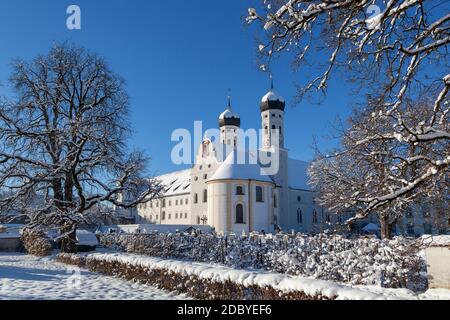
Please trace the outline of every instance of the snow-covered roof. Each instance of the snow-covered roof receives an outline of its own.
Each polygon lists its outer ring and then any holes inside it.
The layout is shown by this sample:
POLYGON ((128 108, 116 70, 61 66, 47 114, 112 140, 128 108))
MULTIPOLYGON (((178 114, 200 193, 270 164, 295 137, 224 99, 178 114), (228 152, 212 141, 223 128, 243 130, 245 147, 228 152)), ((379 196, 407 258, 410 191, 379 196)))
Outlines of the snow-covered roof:
POLYGON ((76 232, 76 238, 78 242, 79 245, 92 246, 97 246, 98 244, 98 240, 94 233, 87 231, 88 230, 77 229, 76 232))
POLYGON ((258 164, 257 157, 253 153, 249 152, 239 151, 233 150, 211 178, 210 177, 209 181, 230 179, 239 180, 253 180, 265 182, 273 182, 269 175, 265 173, 264 169, 258 164), (244 163, 240 163, 242 159, 244 163))
POLYGON ((371 223, 367 224, 363 229, 365 231, 379 231, 380 229, 380 228, 377 224, 371 223))
POLYGON ((304 161, 293 159, 288 159, 288 176, 289 174, 288 183, 289 187, 293 189, 298 189, 309 190, 312 188, 308 184, 309 178, 307 174, 308 168, 310 164, 304 161))
POLYGON ((219 119, 232 118, 239 118, 239 115, 232 110, 231 107, 228 107, 224 112, 220 114, 219 119))
POLYGON ((433 235, 425 234, 419 239, 423 242, 422 243, 428 246, 438 246, 438 247, 442 246, 446 247, 450 247, 450 235, 433 235))
POLYGON ((265 94, 261 100, 261 102, 274 101, 276 101, 285 102, 284 98, 280 95, 276 93, 272 88, 266 95, 265 94))
POLYGON ((155 177, 155 179, 159 180, 161 184, 165 186, 165 191, 164 196, 171 196, 179 194, 189 193, 191 185, 191 169, 182 170, 170 173, 155 177))

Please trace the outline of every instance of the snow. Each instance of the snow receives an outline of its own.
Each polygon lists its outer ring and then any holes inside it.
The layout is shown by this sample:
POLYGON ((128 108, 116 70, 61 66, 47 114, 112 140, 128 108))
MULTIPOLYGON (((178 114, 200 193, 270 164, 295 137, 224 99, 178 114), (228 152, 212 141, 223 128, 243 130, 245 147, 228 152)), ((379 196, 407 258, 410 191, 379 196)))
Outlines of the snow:
POLYGON ((431 235, 423 235, 421 238, 422 243, 428 246, 449 246, 450 248, 450 235, 441 235, 437 236, 431 235))
POLYGON ((98 244, 98 240, 94 233, 84 230, 79 229, 79 230, 76 231, 76 237, 79 245, 92 246, 97 246, 98 244))
POLYGON ((134 234, 139 233, 143 234, 152 232, 167 233, 174 233, 178 231, 183 232, 191 228, 197 229, 204 233, 211 233, 212 229, 209 225, 194 225, 172 224, 134 224, 132 225, 118 225, 104 226, 99 229, 100 232, 108 233, 109 229, 111 229, 122 232, 130 234, 134 234))
POLYGON ((286 102, 285 101, 285 99, 281 96, 278 94, 272 89, 266 95, 265 94, 261 100, 261 102, 274 101, 286 102))
POLYGON ((450 299, 450 290, 430 290, 423 294, 417 294, 407 289, 390 289, 373 286, 353 286, 335 282, 298 276, 294 276, 257 270, 240 270, 224 266, 212 264, 151 257, 121 253, 94 253, 85 255, 89 259, 123 263, 143 266, 151 270, 158 269, 162 269, 180 274, 186 276, 195 276, 201 279, 208 279, 215 282, 223 282, 230 281, 247 287, 252 285, 265 286, 271 286, 275 289, 286 293, 296 291, 300 291, 311 296, 315 296, 320 295, 329 298, 335 298, 339 300, 359 300, 424 299, 450 299))
POLYGON ((21 224, 2 224, 4 225, 0 225, 0 240, 1 238, 5 239, 20 238, 21 236, 21 228, 24 226, 21 224))
POLYGON ((0 239, 13 239, 20 238, 21 236, 19 232, 3 232, 5 233, 0 233, 0 239))
POLYGON ((226 118, 239 118, 239 115, 235 113, 230 109, 232 108, 228 108, 221 114, 220 114, 219 118, 220 120, 226 118))
POLYGON ((14 254, 0 254, 0 300, 79 300, 133 300, 186 299, 185 295, 180 295, 155 288, 147 285, 130 282, 116 278, 93 273, 84 270, 80 271, 79 277, 74 277, 76 268, 55 262, 50 258, 39 258, 16 253, 14 254))
POLYGON ((304 161, 293 159, 288 159, 288 170, 289 176, 288 181, 289 187, 295 189, 309 190, 312 188, 308 184, 309 179, 307 173, 308 168, 310 163, 304 161))
POLYGON ((365 231, 379 231, 380 229, 381 228, 377 225, 373 223, 370 223, 366 225, 363 229, 365 231))
POLYGON ((225 161, 221 165, 215 173, 208 181, 219 180, 235 179, 242 180, 253 180, 273 183, 272 179, 269 176, 259 165, 256 157, 253 153, 249 152, 239 151, 233 150, 227 157, 225 161))
POLYGON ((183 170, 174 172, 162 175, 155 177, 155 179, 159 180, 161 184, 165 186, 165 191, 164 196, 171 196, 175 195, 188 193, 190 192, 191 178, 191 169, 183 170))

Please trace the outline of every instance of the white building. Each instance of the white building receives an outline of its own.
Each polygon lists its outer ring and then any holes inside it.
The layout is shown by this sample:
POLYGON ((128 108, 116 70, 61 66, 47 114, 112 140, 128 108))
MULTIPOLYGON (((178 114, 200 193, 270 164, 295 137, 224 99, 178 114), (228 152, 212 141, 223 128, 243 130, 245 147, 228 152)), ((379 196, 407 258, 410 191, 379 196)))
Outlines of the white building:
POLYGON ((284 147, 285 113, 285 100, 275 92, 272 85, 271 89, 261 100, 260 108, 262 139, 259 150, 249 150, 243 151, 240 147, 240 118, 232 109, 229 99, 227 109, 219 116, 220 138, 216 142, 206 137, 199 147, 195 163, 190 169, 175 172, 157 177, 167 187, 164 196, 147 203, 139 205, 135 213, 137 223, 211 225, 218 232, 226 233, 231 232, 238 233, 256 231, 274 232, 278 228, 288 231, 293 230, 304 232, 321 231, 327 224, 343 218, 328 215, 321 206, 315 205, 314 196, 307 183, 307 162, 289 158, 289 151, 284 147), (267 167, 260 165, 262 156, 275 156, 274 150, 279 151, 279 171, 269 176, 266 172, 267 167), (246 162, 238 161, 244 158, 246 162))

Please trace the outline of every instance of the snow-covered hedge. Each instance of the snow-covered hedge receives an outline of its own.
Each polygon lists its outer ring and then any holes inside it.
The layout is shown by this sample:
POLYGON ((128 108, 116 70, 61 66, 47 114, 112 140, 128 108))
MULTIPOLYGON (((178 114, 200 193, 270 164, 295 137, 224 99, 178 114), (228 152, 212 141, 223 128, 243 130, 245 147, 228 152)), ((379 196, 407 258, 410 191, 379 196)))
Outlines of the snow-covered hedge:
POLYGON ((105 247, 126 252, 158 257, 185 259, 192 261, 215 263, 241 269, 260 269, 274 272, 313 277, 319 279, 366 285, 376 285, 393 288, 407 288, 415 290, 423 290, 427 286, 425 261, 419 254, 419 248, 413 241, 399 237, 390 241, 366 238, 347 239, 338 235, 319 234, 315 236, 298 235, 261 235, 253 234, 247 237, 204 235, 170 234, 151 233, 153 234, 105 234, 100 237, 101 244, 105 247))
POLYGON ((51 241, 43 230, 24 229, 23 234, 22 232, 21 240, 25 249, 28 254, 38 256, 47 256, 51 255, 52 250, 52 246, 51 241))

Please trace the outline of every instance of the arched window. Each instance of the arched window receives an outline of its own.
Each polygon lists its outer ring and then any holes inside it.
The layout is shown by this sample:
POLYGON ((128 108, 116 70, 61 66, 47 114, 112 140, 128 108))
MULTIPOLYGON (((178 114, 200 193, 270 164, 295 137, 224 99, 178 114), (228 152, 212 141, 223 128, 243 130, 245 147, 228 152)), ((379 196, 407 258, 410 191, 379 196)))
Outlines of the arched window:
POLYGON ((236 210, 235 217, 236 215, 235 223, 238 224, 244 224, 244 209, 242 204, 237 204, 236 206, 236 210))
POLYGON ((198 195, 196 192, 194 195, 194 200, 193 200, 196 205, 198 202, 198 195))
POLYGON ((313 213, 313 223, 316 224, 317 224, 318 220, 317 222, 317 212, 314 208, 313 213))
POLYGON ((161 220, 165 220, 165 212, 163 211, 161 215, 161 220))
POLYGON ((207 192, 206 188, 203 192, 203 202, 206 203, 207 201, 207 192))
POLYGON ((302 218, 302 211, 303 210, 299 209, 297 211, 297 224, 302 224, 303 220, 302 222, 303 219, 302 218))
POLYGON ((274 204, 274 208, 277 208, 277 197, 278 196, 274 195, 273 200, 274 204))

